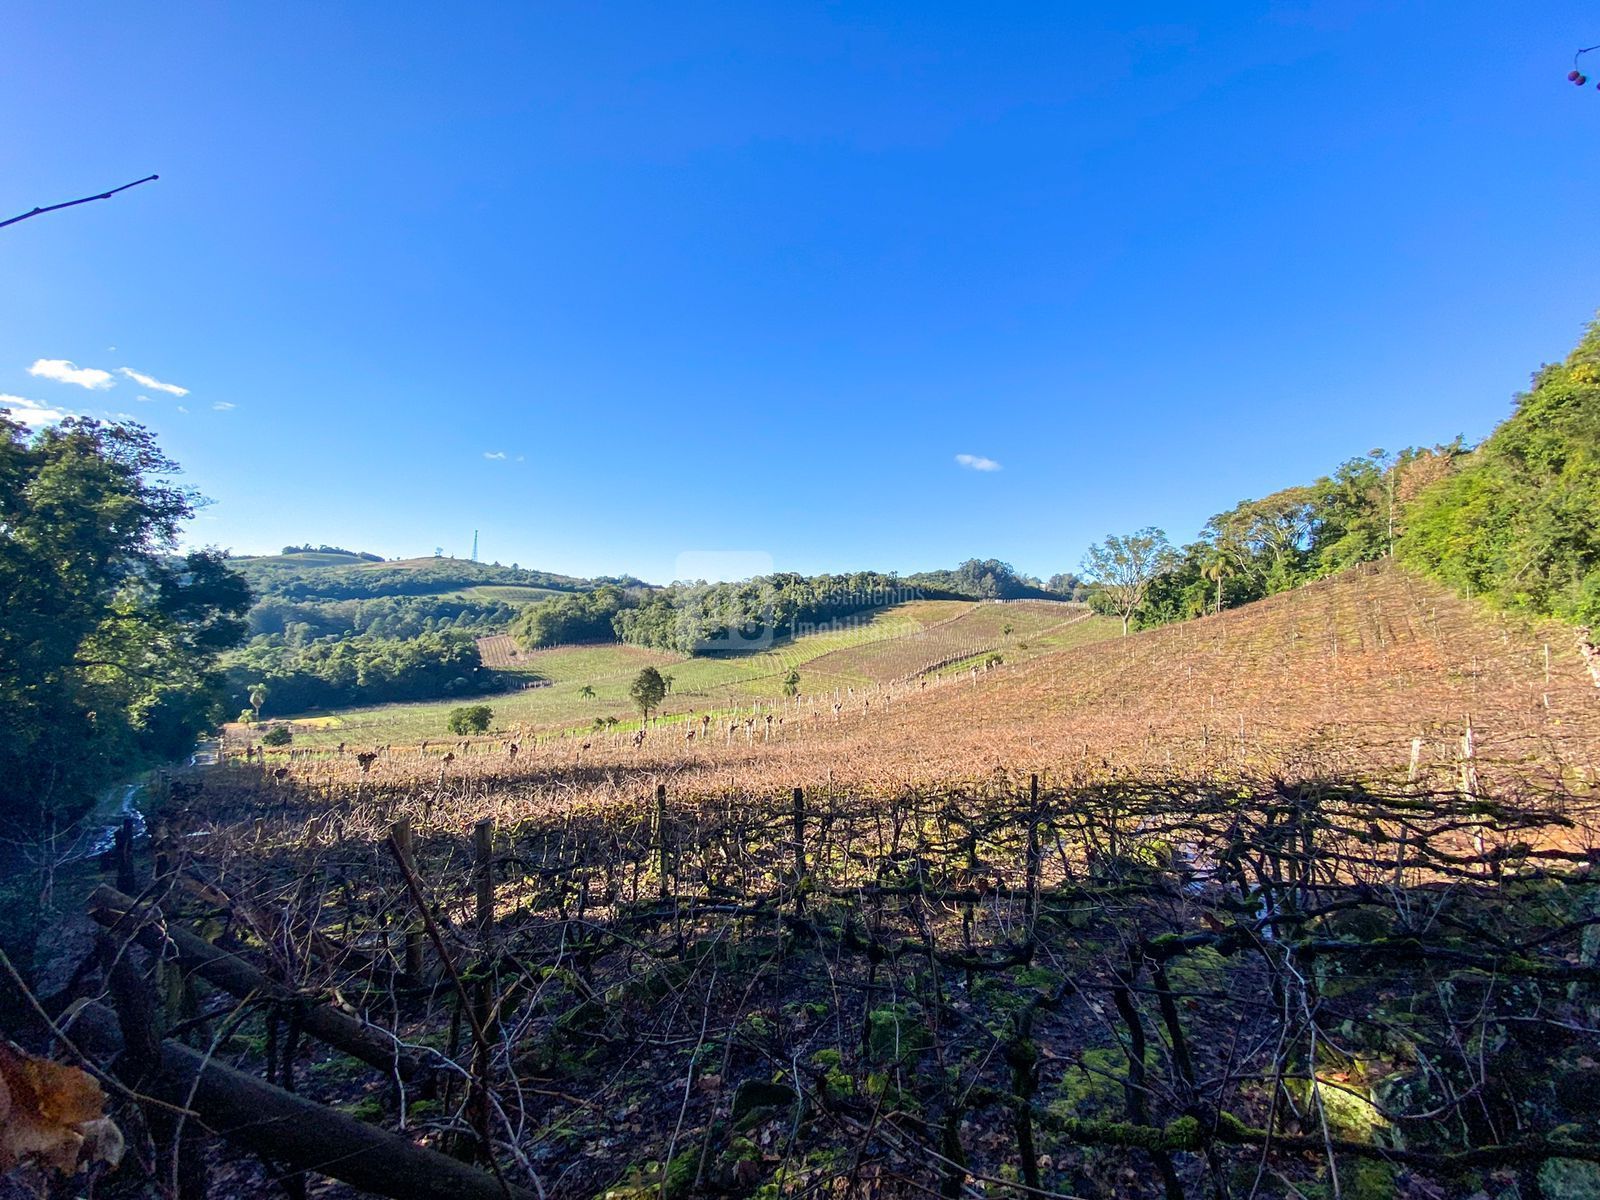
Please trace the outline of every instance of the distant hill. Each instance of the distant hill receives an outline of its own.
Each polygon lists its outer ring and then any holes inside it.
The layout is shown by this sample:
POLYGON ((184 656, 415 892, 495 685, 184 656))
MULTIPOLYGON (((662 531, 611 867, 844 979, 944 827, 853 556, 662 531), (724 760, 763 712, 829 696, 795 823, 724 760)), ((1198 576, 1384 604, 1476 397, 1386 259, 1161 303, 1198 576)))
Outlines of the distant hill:
POLYGON ((429 698, 494 690, 499 684, 493 673, 483 669, 474 639, 503 632, 526 606, 546 598, 583 595, 599 583, 554 573, 441 557, 385 561, 378 555, 325 545, 290 547, 276 555, 238 557, 229 561, 250 585, 254 601, 247 615, 249 643, 223 656, 231 706, 242 706, 258 684, 265 684, 274 709, 429 698))
POLYGON ((244 575, 258 599, 273 598, 292 601, 347 600, 387 597, 440 595, 481 587, 535 589, 525 601, 553 593, 586 591, 597 585, 589 580, 546 572, 445 557, 426 557, 388 561, 373 555, 324 547, 314 551, 300 550, 269 556, 248 556, 231 559, 229 564, 244 575))

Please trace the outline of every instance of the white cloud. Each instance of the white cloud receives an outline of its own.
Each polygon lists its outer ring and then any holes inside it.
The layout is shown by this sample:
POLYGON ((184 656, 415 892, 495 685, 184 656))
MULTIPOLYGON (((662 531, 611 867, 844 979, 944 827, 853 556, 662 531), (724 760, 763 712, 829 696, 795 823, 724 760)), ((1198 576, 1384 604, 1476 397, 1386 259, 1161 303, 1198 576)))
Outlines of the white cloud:
POLYGON ((126 367, 119 367, 119 373, 132 380, 144 387, 154 390, 165 392, 178 397, 189 395, 189 389, 176 385, 162 382, 150 376, 126 367))
POLYGON ((177 406, 177 412, 184 414, 188 414, 190 410, 186 406, 181 405, 177 406))
POLYGON ((483 453, 483 457, 488 460, 502 461, 507 459, 507 454, 502 451, 487 452, 487 451, 483 453))
POLYGON ((80 386, 92 390, 108 389, 115 384, 110 373, 96 368, 80 367, 68 360, 37 359, 28 370, 31 375, 80 386))
POLYGON ((964 468, 976 471, 989 472, 1001 470, 1001 463, 986 457, 964 453, 955 455, 955 461, 964 468))
POLYGON ((217 401, 212 404, 212 410, 221 412, 230 411, 238 407, 233 402, 221 401, 217 401))
POLYGON ((8 394, 0 394, 0 409, 8 409, 12 418, 24 425, 37 429, 57 422, 72 414, 65 411, 53 408, 27 398, 8 394))

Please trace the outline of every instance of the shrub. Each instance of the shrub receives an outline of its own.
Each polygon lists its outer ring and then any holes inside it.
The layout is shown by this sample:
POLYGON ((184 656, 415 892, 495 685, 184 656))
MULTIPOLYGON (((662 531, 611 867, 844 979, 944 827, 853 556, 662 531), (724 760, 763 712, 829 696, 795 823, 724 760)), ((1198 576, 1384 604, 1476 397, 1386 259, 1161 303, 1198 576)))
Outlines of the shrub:
POLYGON ((286 725, 276 725, 271 728, 263 735, 261 740, 263 745, 278 747, 291 745, 293 736, 290 727, 286 725))
POLYGON ((480 734, 487 731, 493 718, 492 709, 486 705, 460 706, 451 710, 448 716, 447 727, 452 734, 461 735, 480 734))

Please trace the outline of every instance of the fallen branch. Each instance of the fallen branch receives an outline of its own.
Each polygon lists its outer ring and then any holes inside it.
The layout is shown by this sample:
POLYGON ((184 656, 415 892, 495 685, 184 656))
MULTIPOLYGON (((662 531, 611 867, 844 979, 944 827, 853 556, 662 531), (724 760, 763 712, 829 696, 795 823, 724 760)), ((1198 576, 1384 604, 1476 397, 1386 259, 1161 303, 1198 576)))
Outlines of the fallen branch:
MULTIPOLYGON (((171 1041, 162 1041, 157 1076, 149 1085, 171 1102, 185 1101, 211 1131, 238 1143, 291 1170, 317 1172, 372 1194, 403 1200, 536 1200, 533 1194, 395 1134, 290 1093, 224 1065, 191 1048, 171 1041)), ((88 1004, 79 1010, 73 1029, 82 1041, 104 1051, 118 1042, 116 1016, 99 1004, 88 1004)))
POLYGON ((382 1071, 399 1073, 402 1078, 416 1078, 424 1069, 422 1056, 401 1047, 391 1035, 327 1004, 312 1002, 283 986, 238 956, 220 949, 191 932, 165 922, 158 908, 143 905, 110 887, 102 886, 89 899, 91 917, 113 931, 124 928, 127 921, 138 921, 133 937, 147 950, 160 955, 168 945, 175 947, 180 962, 214 985, 240 998, 252 995, 296 1008, 302 1031, 382 1071))

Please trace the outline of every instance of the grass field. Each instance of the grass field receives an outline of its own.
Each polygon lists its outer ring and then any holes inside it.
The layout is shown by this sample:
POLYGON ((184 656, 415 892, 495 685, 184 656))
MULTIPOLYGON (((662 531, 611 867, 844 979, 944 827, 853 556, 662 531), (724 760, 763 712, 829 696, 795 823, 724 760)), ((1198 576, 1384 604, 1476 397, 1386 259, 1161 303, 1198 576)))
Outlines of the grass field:
POLYGON ((552 597, 567 594, 556 590, 526 585, 479 585, 440 593, 444 598, 451 599, 474 600, 482 602, 500 602, 510 604, 529 604, 552 597))

